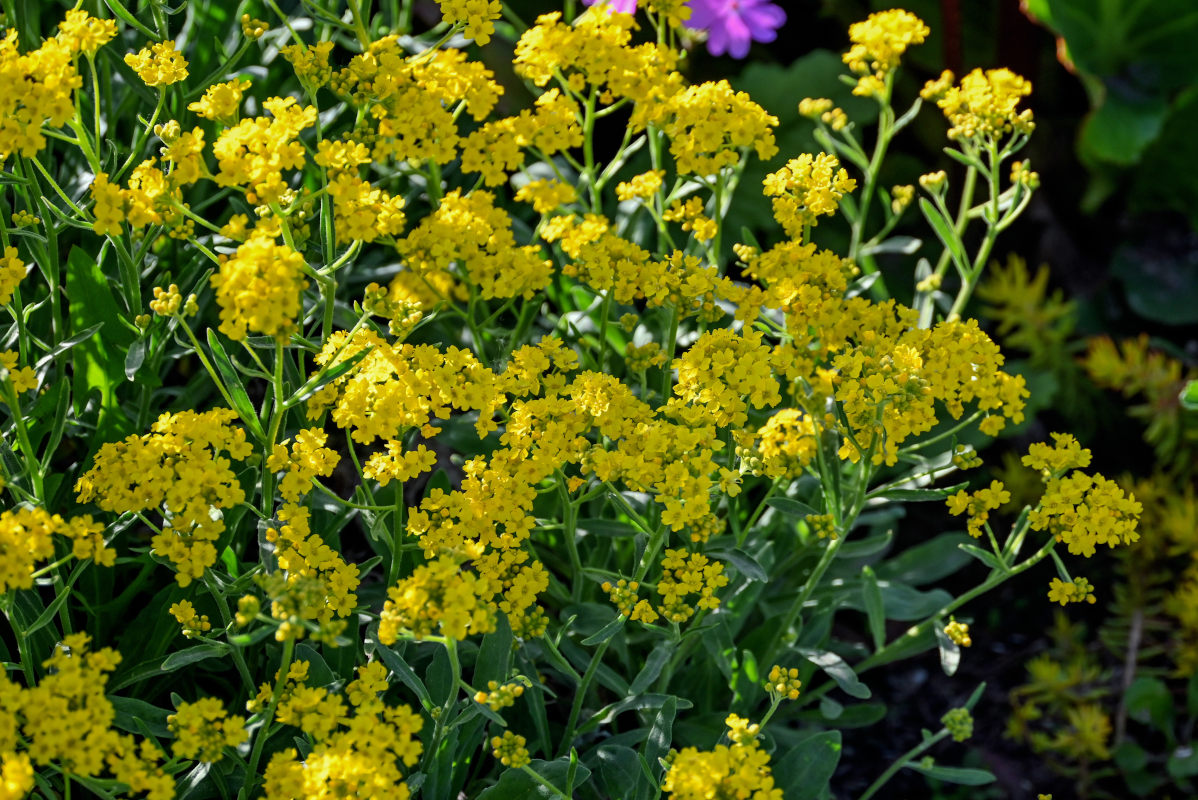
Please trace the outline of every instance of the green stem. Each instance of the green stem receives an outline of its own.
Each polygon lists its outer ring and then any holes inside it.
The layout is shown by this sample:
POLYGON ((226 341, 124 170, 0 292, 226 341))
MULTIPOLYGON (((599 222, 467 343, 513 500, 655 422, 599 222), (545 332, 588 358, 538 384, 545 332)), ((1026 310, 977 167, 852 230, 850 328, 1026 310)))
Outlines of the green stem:
POLYGON ((258 779, 258 767, 264 744, 270 733, 270 728, 278 706, 283 688, 286 683, 295 648, 295 638, 287 638, 284 642, 281 664, 267 709, 265 710, 261 726, 257 730, 246 773, 246 779, 238 795, 238 800, 247 800, 258 779))
POLYGON ((594 652, 580 683, 576 689, 558 758, 563 757, 568 753, 572 745, 581 710, 591 684, 600 665, 603 656, 613 640, 609 638, 600 644, 594 652))
POLYGON ((895 775, 905 764, 945 738, 950 734, 947 730, 943 729, 936 734, 926 739, 896 759, 866 790, 858 800, 867 800, 871 797, 895 775))
MULTIPOLYGON (((227 633, 233 624, 233 620, 225 600, 218 591, 211 576, 210 571, 206 570, 203 579, 204 584, 216 604, 227 633)), ((232 646, 232 655, 236 666, 250 696, 254 696, 256 687, 240 648, 232 646)))

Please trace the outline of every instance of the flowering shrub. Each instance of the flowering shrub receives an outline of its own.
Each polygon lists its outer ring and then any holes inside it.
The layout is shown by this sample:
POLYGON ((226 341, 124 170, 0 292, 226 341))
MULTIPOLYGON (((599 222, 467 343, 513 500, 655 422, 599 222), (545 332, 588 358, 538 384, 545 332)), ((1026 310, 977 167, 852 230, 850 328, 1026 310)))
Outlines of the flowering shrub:
MULTIPOLYGON (((501 2, 441 2, 442 24, 413 38, 409 2, 376 12, 352 0, 346 12, 307 2, 308 19, 243 17, 222 51, 206 51, 155 1, 147 23, 111 0, 118 23, 72 10, 47 39, 23 16, 3 41, 0 65, 29 92, 2 109, 4 291, 11 322, 0 376, 6 413, 0 586, 14 676, 0 675, 0 764, 8 797, 83 788, 99 796, 432 797, 815 797, 828 793, 845 729, 885 713, 860 675, 933 648, 950 675, 979 629, 954 616, 991 589, 1051 557, 1059 573, 1049 592, 1063 603, 1089 600, 1092 587, 1060 558, 1135 542, 1140 503, 1089 467, 1091 453, 1067 435, 1033 446, 1023 462, 1040 474, 1045 495, 1004 527, 995 512, 1011 498, 1004 485, 940 484, 981 461, 971 445, 1022 421, 1029 391, 991 339, 964 312, 998 236, 1026 206, 1039 180, 1026 162, 1010 162, 1033 131, 1026 81, 1004 69, 940 76, 898 114, 894 75, 928 28, 907 11, 880 12, 851 28, 845 78, 879 109, 878 128, 866 131, 826 99, 803 99, 826 153, 789 155, 761 186, 786 237, 761 244, 725 225, 747 162, 776 156, 775 118, 725 81, 689 84, 680 47, 689 10, 714 51, 742 55, 749 39, 768 40, 784 19, 771 3, 650 2, 641 19, 606 6, 504 23, 501 2), (887 148, 928 100, 940 107, 962 183, 935 172, 888 191, 877 183, 887 148), (916 204, 935 235, 900 304, 880 276, 877 257, 912 248, 888 234, 916 204), (893 531, 905 503, 934 500, 967 527, 919 544, 893 531), (513 70, 534 98, 519 110, 473 44, 515 38, 513 70), (973 561, 986 572, 962 594, 921 588, 973 561), (819 246, 815 229, 842 213, 852 231, 847 253, 819 246), (618 146, 602 155, 595 127, 604 117, 622 122, 618 146)), ((940 766, 926 752, 946 738, 968 739, 980 688, 869 786, 870 798, 901 768, 971 785, 994 779, 987 771, 940 766)))

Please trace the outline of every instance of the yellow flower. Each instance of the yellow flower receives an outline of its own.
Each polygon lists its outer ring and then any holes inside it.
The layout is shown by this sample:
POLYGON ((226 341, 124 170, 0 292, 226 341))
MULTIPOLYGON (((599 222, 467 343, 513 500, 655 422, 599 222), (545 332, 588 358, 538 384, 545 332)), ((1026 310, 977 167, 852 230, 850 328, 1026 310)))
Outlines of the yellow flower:
POLYGON ((994 139, 1006 133, 1028 135, 1035 129, 1031 109, 1017 110, 1018 103, 1033 90, 1029 81, 1005 68, 982 71, 979 67, 962 78, 958 85, 952 85, 952 73, 946 72, 936 81, 929 82, 920 94, 926 99, 934 99, 952 126, 948 132, 948 139, 994 139))
POLYGON ((617 198, 622 201, 637 199, 647 199, 661 191, 663 177, 664 179, 665 170, 653 170, 635 176, 629 181, 619 183, 616 188, 617 198))
POLYGON ((18 285, 27 273, 26 265, 20 257, 17 248, 9 246, 4 248, 4 253, 0 261, 0 305, 5 305, 10 302, 18 285))
POLYGON ((1058 602, 1062 606, 1072 603, 1086 602, 1092 604, 1096 602, 1096 598, 1093 592, 1093 586, 1084 578, 1078 577, 1069 582, 1054 577, 1050 583, 1048 597, 1051 602, 1058 602))
POLYGON ((188 638, 195 638, 211 629, 211 625, 207 615, 199 615, 190 601, 181 600, 171 606, 168 611, 182 627, 183 635, 188 638))
POLYGON ((765 687, 770 693, 793 701, 799 699, 802 682, 798 679, 799 672, 797 668, 785 668, 780 665, 774 665, 768 675, 765 687))
POLYGON ((772 199, 774 215, 789 236, 796 240, 801 238, 806 227, 818 224, 818 217, 835 214, 843 196, 856 188, 856 181, 848 176, 847 170, 840 168, 837 157, 824 153, 815 156, 804 154, 791 160, 781 169, 768 175, 764 181, 764 194, 772 199))
POLYGON ((132 68, 147 86, 152 87, 167 86, 183 80, 188 76, 188 63, 181 52, 177 50, 173 42, 157 42, 149 48, 143 48, 136 54, 127 54, 124 59, 125 63, 132 68))
POLYGON ((236 120, 244 94, 251 84, 250 79, 238 78, 226 82, 214 84, 206 89, 200 100, 190 103, 187 108, 207 120, 227 122, 236 120))
POLYGON ((308 284, 303 271, 305 264, 303 256, 285 244, 278 244, 272 236, 256 232, 240 246, 232 257, 223 256, 219 271, 211 276, 210 283, 216 291, 216 299, 221 308, 221 331, 232 340, 241 341, 250 333, 271 336, 284 343, 296 329, 302 304, 302 293, 308 284))
POLYGON ((854 44, 843 56, 843 61, 854 72, 860 75, 873 75, 880 79, 898 67, 902 56, 908 47, 922 43, 931 31, 925 23, 913 14, 899 8, 871 14, 866 20, 852 24, 849 29, 849 38, 854 44))
POLYGON ((91 56, 102 46, 112 40, 118 34, 115 20, 94 18, 81 8, 67 11, 64 20, 59 23, 60 36, 69 43, 70 48, 91 56))
POLYGON ((222 759, 224 747, 237 747, 248 740, 248 732, 245 726, 245 718, 238 716, 229 716, 222 702, 214 697, 206 697, 191 703, 185 701, 178 704, 176 713, 167 717, 168 726, 174 736, 172 751, 178 757, 213 763, 222 759))
POLYGON ((465 37, 472 39, 480 46, 488 43, 494 31, 494 21, 502 16, 502 4, 497 0, 438 0, 444 22, 450 25, 463 25, 465 37))
POLYGON ((444 557, 415 569, 412 574, 388 590, 388 599, 382 611, 378 639, 388 646, 396 641, 401 631, 408 631, 416 638, 437 634, 460 640, 466 638, 468 633, 485 633, 494 629, 495 615, 490 603, 491 588, 486 580, 463 570, 455 560, 444 557))
POLYGON ((491 744, 494 755, 504 765, 514 769, 518 769, 526 765, 531 761, 526 745, 525 737, 515 734, 509 730, 503 733, 502 737, 492 737, 491 744))

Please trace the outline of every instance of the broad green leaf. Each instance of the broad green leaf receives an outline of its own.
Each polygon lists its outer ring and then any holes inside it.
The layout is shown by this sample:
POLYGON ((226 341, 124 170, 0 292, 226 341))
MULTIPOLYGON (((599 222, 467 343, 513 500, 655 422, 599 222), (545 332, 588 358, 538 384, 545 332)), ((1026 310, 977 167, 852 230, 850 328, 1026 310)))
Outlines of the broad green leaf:
POLYGON ((948 636, 942 624, 934 624, 934 630, 939 650, 941 667, 946 676, 953 676, 960 665, 961 653, 959 645, 948 636))
POLYGON ((803 517, 820 514, 815 509, 806 504, 791 498, 781 497, 773 497, 767 500, 767 504, 773 508, 785 514, 798 517, 803 517))
POLYGON ((861 699, 868 699, 871 695, 870 689, 858 679, 851 667, 838 655, 829 651, 822 651, 813 649, 799 648, 798 652, 805 658, 820 668, 834 680, 841 689, 851 696, 861 699))
POLYGON ((649 689, 659 676, 664 666, 669 660, 675 649, 672 643, 668 641, 662 641, 657 644, 645 660, 644 666, 630 685, 629 691, 634 695, 638 695, 649 689))
POLYGON ((879 650, 885 645, 885 608, 883 599, 874 570, 867 566, 862 569, 863 583, 863 600, 866 611, 868 624, 875 651, 879 650))
POLYGON ((495 630, 483 636, 475 665, 474 686, 481 690, 486 690, 489 681, 495 681, 502 684, 507 678, 510 670, 513 637, 509 623, 505 614, 499 613, 497 617, 495 630))
POLYGON ((903 766, 938 780, 950 783, 973 786, 985 785, 996 781, 995 776, 987 770, 955 767, 945 767, 934 765, 926 766, 918 762, 910 761, 903 766))
POLYGON ((763 582, 768 580, 768 575, 759 562, 747 553, 739 549, 713 550, 706 553, 709 557, 732 564, 740 573, 750 580, 763 582))
POLYGON ((265 436, 241 378, 214 330, 209 328, 207 332, 207 341, 212 354, 212 359, 217 371, 229 394, 235 410, 251 433, 259 441, 265 440, 265 436))
POLYGON ((161 663, 159 668, 160 672, 171 672, 206 659, 222 657, 230 651, 230 646, 223 643, 207 643, 176 651, 167 656, 161 663))
POLYGON ((648 736, 641 751, 654 773, 654 778, 660 778, 661 774, 659 760, 669 752, 673 739, 673 725, 677 711, 677 699, 671 696, 661 705, 653 719, 648 736))
POLYGON ((598 645, 616 635, 623 628, 626 618, 618 614, 615 618, 605 625, 596 633, 582 640, 582 645, 587 646, 598 645))
MULTIPOLYGON (((559 798, 522 770, 505 769, 496 784, 477 795, 477 800, 530 800, 530 798, 559 798)), ((563 757, 551 762, 538 759, 532 760, 528 766, 560 791, 564 791, 571 766, 569 758, 563 757)), ((592 771, 584 765, 577 764, 573 783, 576 789, 589 780, 592 771)))
POLYGON ((952 226, 939 210, 926 198, 920 197, 919 206, 925 218, 932 227, 937 236, 953 258, 954 263, 963 271, 969 268, 970 264, 962 245, 952 226))
POLYGON ((377 641, 377 628, 372 626, 373 637, 369 636, 367 640, 368 647, 373 643, 374 651, 386 667, 406 686, 416 695, 422 705, 427 709, 433 708, 433 702, 428 690, 404 659, 391 648, 377 641))
POLYGON ((934 582, 953 574, 970 561, 970 555, 960 550, 960 545, 972 543, 972 538, 963 533, 947 533, 907 549, 875 567, 879 579, 892 582, 918 586, 934 582))
POLYGON ((637 752, 628 747, 617 745, 602 745, 593 752, 593 757, 597 764, 596 772, 605 797, 614 798, 635 798, 638 791, 638 784, 642 782, 642 775, 637 752))
POLYGON ((136 698, 112 696, 108 698, 116 712, 112 724, 117 728, 126 732, 140 734, 146 729, 155 736, 163 738, 172 738, 167 725, 167 717, 174 712, 156 707, 150 703, 136 698))
POLYGON ((837 767, 841 753, 841 732, 836 730, 814 734, 804 739, 780 758, 773 758, 773 771, 777 785, 787 800, 815 800, 823 795, 837 767))
POLYGON ((960 483, 950 487, 919 489, 892 489, 869 493, 867 497, 871 499, 886 499, 904 502, 919 502, 942 501, 965 488, 968 483, 960 483))

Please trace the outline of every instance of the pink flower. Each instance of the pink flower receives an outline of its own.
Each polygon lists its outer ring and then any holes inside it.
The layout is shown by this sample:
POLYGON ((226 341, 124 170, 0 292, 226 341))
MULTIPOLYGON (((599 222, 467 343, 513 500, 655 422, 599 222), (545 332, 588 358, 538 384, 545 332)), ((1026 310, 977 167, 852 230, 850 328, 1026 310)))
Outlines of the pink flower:
POLYGON ((752 41, 771 42, 776 39, 777 31, 786 21, 786 14, 782 9, 769 0, 690 0, 692 14, 686 25, 691 28, 708 31, 707 45, 710 53, 717 56, 727 53, 736 59, 744 58, 748 53, 752 41))
MULTIPOLYGON (((637 9, 637 0, 606 0, 610 11, 618 13, 635 14, 637 9)), ((584 4, 588 6, 595 5, 603 0, 583 0, 584 4)))

